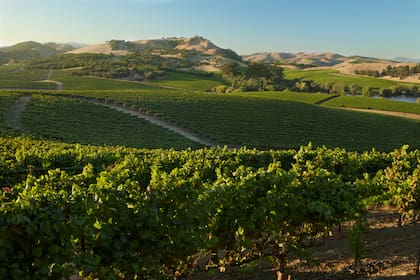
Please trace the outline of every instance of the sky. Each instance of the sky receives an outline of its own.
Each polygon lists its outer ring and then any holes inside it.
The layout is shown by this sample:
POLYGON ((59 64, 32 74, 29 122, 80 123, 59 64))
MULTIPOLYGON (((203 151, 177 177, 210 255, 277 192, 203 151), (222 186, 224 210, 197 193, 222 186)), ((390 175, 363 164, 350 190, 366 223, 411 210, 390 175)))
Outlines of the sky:
POLYGON ((399 56, 414 58, 420 58, 420 0, 0 0, 0 45, 11 45, 19 42, 31 40, 41 42, 79 42, 94 44, 114 39, 127 40, 150 39, 166 37, 191 37, 197 35, 205 37, 220 47, 233 49, 241 55, 262 52, 333 52, 345 55, 359 55, 384 58, 393 58, 399 56))

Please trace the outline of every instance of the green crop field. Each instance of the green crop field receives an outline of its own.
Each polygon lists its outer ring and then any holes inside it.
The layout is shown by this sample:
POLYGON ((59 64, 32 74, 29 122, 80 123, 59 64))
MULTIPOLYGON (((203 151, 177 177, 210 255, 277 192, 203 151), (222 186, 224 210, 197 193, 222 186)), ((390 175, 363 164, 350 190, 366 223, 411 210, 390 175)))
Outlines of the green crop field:
MULTIPOLYGON (((387 220, 386 234, 397 237, 392 239, 376 239, 378 231, 368 230, 367 217, 368 209, 377 208, 379 200, 387 205, 387 216, 397 214, 394 209, 402 216, 419 213, 420 194, 414 186, 418 183, 420 151, 407 151, 406 147, 385 154, 374 151, 358 153, 337 149, 302 147, 298 150, 276 151, 205 149, 180 151, 166 150, 143 150, 120 147, 98 147, 41 141, 24 138, 0 138, 0 201, 1 239, 0 269, 2 279, 63 279, 79 271, 87 279, 173 279, 197 271, 195 255, 217 256, 217 260, 225 266, 256 260, 255 254, 265 262, 271 256, 277 265, 282 262, 311 262, 314 255, 289 252, 277 252, 281 243, 300 252, 308 249, 308 241, 323 242, 342 223, 352 223, 366 227, 362 240, 360 236, 352 237, 362 243, 366 238, 378 246, 388 248, 391 242, 398 242, 402 237, 389 229, 387 220), (254 252, 244 256, 244 249, 254 252), (185 265, 180 273, 177 268, 185 265), (217 255, 223 250, 229 253, 217 255)), ((412 223, 398 228, 410 228, 411 242, 416 241, 415 219, 412 223)), ((414 267, 418 250, 412 250, 412 242, 406 248, 413 253, 409 268, 414 267)), ((355 279, 353 273, 345 279, 355 279)), ((340 251, 350 249, 341 245, 340 251)), ((228 279, 225 273, 219 279, 228 279)))
POLYGON ((47 76, 48 72, 48 70, 44 69, 17 69, 11 68, 15 70, 14 71, 8 72, 4 71, 0 71, 0 81, 14 80, 15 81, 34 81, 45 80, 47 76))
POLYGON ((189 93, 177 91, 138 91, 116 92, 107 92, 84 92, 83 95, 110 99, 129 103, 180 125, 216 141, 220 144, 241 145, 265 149, 272 148, 276 149, 295 148, 310 142, 317 146, 340 147, 355 150, 365 150, 375 147, 382 150, 390 150, 407 143, 413 147, 420 147, 420 122, 392 117, 345 111, 296 102, 284 101, 273 98, 263 98, 245 94, 221 95, 205 93, 189 93), (389 130, 393 130, 393 137, 389 137, 389 130))
POLYGON ((420 114, 420 104, 404 102, 382 99, 373 98, 358 96, 340 96, 323 103, 324 106, 335 107, 347 107, 351 108, 372 109, 391 111, 411 113, 420 114))
POLYGON ((363 87, 380 88, 388 88, 394 85, 409 85, 409 83, 405 83, 387 80, 370 77, 366 77, 349 75, 341 74, 335 70, 328 69, 326 70, 285 70, 285 77, 288 79, 295 79, 312 80, 316 82, 323 83, 338 83, 345 84, 349 86, 353 84, 363 87))
POLYGON ((47 82, 35 82, 31 81, 11 80, 0 80, 0 89, 46 89, 50 90, 52 89, 56 89, 56 84, 47 82))
POLYGON ((88 77, 72 76, 70 71, 57 70, 53 70, 52 79, 59 81, 63 83, 65 89, 74 90, 101 90, 124 89, 152 89, 156 87, 142 83, 126 81, 92 77, 88 77))
POLYGON ((0 88, 13 89, 55 89, 56 87, 55 83, 38 82, 36 81, 45 80, 48 72, 48 70, 42 69, 25 69, 15 66, 2 66, 0 69, 0 88))
POLYGON ((321 93, 306 93, 302 92, 280 91, 275 92, 251 92, 232 94, 234 95, 267 99, 287 101, 292 101, 310 104, 314 104, 321 101, 331 97, 331 94, 321 93))
POLYGON ((190 147, 200 147, 200 145, 164 128, 151 124, 144 120, 104 107, 89 103, 67 98, 53 97, 49 96, 33 95, 30 104, 24 113, 23 122, 26 128, 33 134, 39 137, 73 143, 77 143, 99 145, 122 145, 141 148, 169 148, 182 149, 190 147))
POLYGON ((21 66, 23 65, 19 65, 18 64, 14 65, 0 65, 0 74, 11 73, 11 72, 15 72, 23 67, 21 66))
POLYGON ((204 77, 197 74, 178 72, 167 72, 164 79, 152 82, 150 83, 159 86, 170 87, 188 89, 204 91, 210 90, 212 88, 219 85, 227 85, 227 82, 221 79, 216 79, 208 77, 204 77))

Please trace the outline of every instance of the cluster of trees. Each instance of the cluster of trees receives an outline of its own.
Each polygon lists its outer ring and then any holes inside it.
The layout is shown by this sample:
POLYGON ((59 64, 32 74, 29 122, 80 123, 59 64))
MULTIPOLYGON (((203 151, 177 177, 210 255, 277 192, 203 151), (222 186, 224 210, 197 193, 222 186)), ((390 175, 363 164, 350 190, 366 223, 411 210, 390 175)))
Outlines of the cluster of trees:
POLYGON ((385 97, 395 96, 399 96, 403 95, 408 96, 420 97, 420 87, 416 85, 409 85, 405 86, 401 85, 394 85, 389 88, 384 88, 364 87, 354 84, 349 85, 341 83, 321 83, 315 82, 311 80, 292 80, 288 82, 288 89, 293 91, 304 92, 316 92, 329 93, 343 95, 357 95, 372 96, 377 95, 385 97))
POLYGON ((393 66, 389 65, 384 69, 382 71, 372 70, 357 70, 356 69, 355 74, 361 75, 365 75, 375 77, 382 77, 387 76, 396 77, 402 79, 404 79, 415 74, 420 73, 420 64, 411 67, 407 65, 401 66, 393 66))
POLYGON ((219 93, 239 92, 254 91, 269 91, 283 89, 285 80, 284 77, 283 68, 275 65, 270 65, 262 63, 251 63, 245 70, 241 69, 237 62, 229 62, 222 65, 221 69, 223 74, 229 77, 232 82, 230 86, 219 86, 215 88, 215 91, 219 93))
POLYGON ((113 55, 97 54, 68 54, 38 59, 29 62, 28 68, 56 69, 77 68, 81 68, 72 72, 72 75, 87 76, 93 76, 109 78, 131 78, 135 80, 153 80, 162 77, 167 70, 175 70, 181 68, 193 66, 190 61, 168 57, 157 56, 147 53, 134 52, 124 56, 117 57, 113 55))

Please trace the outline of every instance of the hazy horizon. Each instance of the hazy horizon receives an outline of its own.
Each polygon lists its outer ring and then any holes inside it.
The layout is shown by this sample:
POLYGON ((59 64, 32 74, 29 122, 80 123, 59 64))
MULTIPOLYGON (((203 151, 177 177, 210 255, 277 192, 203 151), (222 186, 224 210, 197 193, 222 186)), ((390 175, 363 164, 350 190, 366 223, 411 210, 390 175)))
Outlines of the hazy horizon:
POLYGON ((243 55, 261 52, 332 52, 344 55, 358 55, 385 58, 403 57, 420 58, 420 40, 417 29, 420 24, 420 0, 345 0, 341 1, 329 0, 312 1, 306 0, 117 0, 0 0, 0 25, 7 28, 0 29, 0 45, 5 46, 25 41, 50 42, 79 42, 89 44, 95 44, 114 39, 130 40, 147 39, 155 39, 165 37, 191 37, 197 35, 203 36, 222 48, 230 48, 243 55))

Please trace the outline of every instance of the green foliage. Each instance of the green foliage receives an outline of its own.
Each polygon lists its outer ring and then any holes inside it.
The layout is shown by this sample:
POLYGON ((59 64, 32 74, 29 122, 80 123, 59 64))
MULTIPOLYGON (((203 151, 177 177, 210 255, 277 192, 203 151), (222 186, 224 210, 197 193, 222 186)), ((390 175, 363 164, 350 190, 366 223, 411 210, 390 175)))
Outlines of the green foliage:
POLYGON ((335 70, 327 69, 329 70, 285 70, 285 78, 293 82, 289 87, 298 90, 316 92, 320 91, 325 92, 343 94, 354 94, 358 95, 362 94, 362 90, 365 88, 370 88, 371 93, 374 95, 378 95, 381 89, 390 89, 393 87, 399 88, 401 90, 393 91, 392 95, 401 95, 404 90, 406 95, 412 95, 414 96, 418 94, 418 88, 413 88, 413 84, 375 78, 342 74, 335 70), (348 87, 348 89, 343 90, 344 85, 348 87), (336 84, 339 88, 333 88, 336 84))
POLYGON ((364 244, 362 238, 363 229, 359 222, 355 222, 350 229, 348 239, 347 241, 352 253, 355 267, 357 268, 360 266, 364 253, 365 249, 364 248, 364 244))
POLYGON ((415 74, 420 73, 420 64, 418 64, 411 67, 408 65, 393 66, 389 65, 384 69, 382 71, 366 70, 357 70, 356 69, 355 74, 362 75, 366 75, 376 77, 381 77, 386 76, 397 77, 401 79, 401 80, 407 77, 411 76, 415 74))
POLYGON ((228 76, 236 77, 237 76, 240 74, 239 65, 237 62, 229 62, 222 64, 221 69, 222 73, 228 76))
MULTIPOLYGON (((225 93, 237 92, 258 91, 272 91, 277 90, 284 89, 284 79, 283 68, 275 65, 270 65, 262 63, 253 63, 249 64, 245 71, 242 75, 239 69, 239 64, 235 62, 229 62, 222 65, 222 73, 232 78, 232 81, 230 87, 225 88, 225 93)), ((215 88, 213 90, 217 92, 215 88)), ((217 90, 220 91, 220 88, 217 90)))
MULTIPOLYGON (((357 180, 366 180, 367 184, 376 182, 368 175, 385 173, 388 168, 395 170, 398 178, 418 178, 418 166, 407 166, 406 160, 420 162, 419 150, 409 152, 404 148, 389 154, 374 152, 358 153, 337 149, 302 147, 297 151, 271 151, 212 149, 177 151, 127 149, 122 147, 98 147, 62 144, 24 139, 0 138, 0 276, 5 279, 66 279, 78 272, 89 278, 170 278, 193 267, 198 254, 209 257, 210 262, 218 264, 240 263, 255 255, 267 254, 280 258, 287 257, 287 252, 292 248, 303 251, 304 241, 322 237, 340 222, 356 220, 364 214, 366 205, 360 200, 368 201, 374 194, 354 187, 357 180), (392 166, 405 166, 397 170, 392 166)), ((357 260, 361 258, 360 227, 354 227, 350 242, 357 260)), ((418 195, 416 204, 410 204, 411 210, 419 211, 418 195)))

